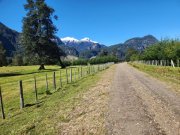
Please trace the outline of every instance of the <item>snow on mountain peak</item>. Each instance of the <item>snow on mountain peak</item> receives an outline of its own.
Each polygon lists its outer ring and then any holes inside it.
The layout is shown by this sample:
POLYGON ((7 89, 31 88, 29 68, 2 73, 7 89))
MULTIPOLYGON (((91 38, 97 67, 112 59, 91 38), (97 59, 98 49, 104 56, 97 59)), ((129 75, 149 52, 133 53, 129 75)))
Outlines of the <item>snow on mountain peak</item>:
POLYGON ((86 41, 90 42, 91 41, 90 38, 84 37, 86 38, 81 39, 81 41, 86 41))
POLYGON ((72 37, 64 37, 66 38, 62 38, 60 39, 64 42, 86 42, 99 43, 95 41, 94 41, 87 37, 84 38, 80 40, 77 39, 72 37))
POLYGON ((60 39, 64 42, 69 42, 67 41, 74 42, 78 42, 79 40, 72 37, 64 37, 66 38, 62 38, 60 39))
POLYGON ((90 42, 97 43, 99 42, 94 41, 87 37, 84 38, 79 41, 90 42))

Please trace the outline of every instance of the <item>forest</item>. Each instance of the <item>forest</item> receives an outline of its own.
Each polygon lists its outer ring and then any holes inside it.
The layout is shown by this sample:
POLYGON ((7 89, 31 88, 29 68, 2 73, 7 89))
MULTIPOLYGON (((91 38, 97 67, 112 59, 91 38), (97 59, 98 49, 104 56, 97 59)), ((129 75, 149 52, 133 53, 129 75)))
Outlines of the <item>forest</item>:
POLYGON ((178 40, 163 40, 151 46, 147 47, 144 51, 140 52, 139 52, 132 48, 128 49, 126 56, 126 60, 129 61, 146 60, 171 60, 175 61, 180 59, 180 41, 178 40))

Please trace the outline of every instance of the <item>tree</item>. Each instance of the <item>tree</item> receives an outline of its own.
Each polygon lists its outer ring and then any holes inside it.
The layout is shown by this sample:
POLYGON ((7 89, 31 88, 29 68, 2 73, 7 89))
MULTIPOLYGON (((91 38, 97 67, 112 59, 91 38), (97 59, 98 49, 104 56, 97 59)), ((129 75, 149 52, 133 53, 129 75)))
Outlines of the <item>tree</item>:
POLYGON ((118 61, 118 59, 114 56, 109 55, 107 56, 98 56, 89 60, 89 63, 92 64, 100 64, 104 63, 113 62, 117 63, 118 61))
POLYGON ((7 65, 7 61, 5 56, 5 52, 6 52, 4 48, 2 43, 0 41, 0 67, 7 65))
POLYGON ((21 55, 17 54, 15 55, 14 56, 12 60, 12 64, 16 66, 20 66, 24 65, 23 59, 21 55))
MULTIPOLYGON (((48 6, 45 2, 45 0, 27 0, 27 4, 23 6, 27 12, 26 17, 23 18, 23 30, 21 40, 21 42, 25 49, 25 54, 27 61, 31 64, 37 63, 41 65, 39 69, 44 69, 44 64, 54 64, 58 62, 60 62, 61 66, 64 67, 60 59, 61 54, 57 45, 54 41, 55 38, 56 40, 55 34, 57 30, 52 21, 52 16, 54 12, 54 9, 48 6)), ((53 16, 56 18, 57 20, 57 16, 53 16)))
POLYGON ((127 53, 126 51, 126 56, 125 57, 126 61, 130 61, 132 56, 135 57, 133 56, 138 55, 138 51, 133 48, 128 48, 127 53))
POLYGON ((178 39, 177 41, 171 40, 165 40, 163 41, 162 41, 145 49, 143 53, 143 59, 146 60, 171 60, 171 59, 175 61, 178 59, 180 59, 180 43, 178 39))
POLYGON ((108 56, 108 51, 104 50, 101 50, 99 54, 99 56, 108 56))

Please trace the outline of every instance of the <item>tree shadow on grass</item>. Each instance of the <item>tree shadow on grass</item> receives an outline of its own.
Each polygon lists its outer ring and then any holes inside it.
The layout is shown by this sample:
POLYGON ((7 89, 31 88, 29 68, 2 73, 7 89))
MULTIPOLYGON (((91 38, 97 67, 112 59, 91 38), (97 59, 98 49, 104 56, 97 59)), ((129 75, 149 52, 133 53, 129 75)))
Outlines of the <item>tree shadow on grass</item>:
POLYGON ((38 73, 49 72, 54 72, 52 71, 56 72, 54 71, 59 71, 59 69, 46 69, 44 70, 38 71, 38 70, 33 72, 27 73, 20 73, 16 72, 8 73, 0 73, 0 77, 8 77, 15 76, 26 75, 38 73))
POLYGON ((21 75, 23 74, 17 73, 0 73, 0 77, 4 77, 15 76, 21 75))
POLYGON ((45 102, 43 101, 38 101, 37 103, 25 104, 25 107, 29 107, 33 106, 37 105, 35 106, 39 107, 45 102))

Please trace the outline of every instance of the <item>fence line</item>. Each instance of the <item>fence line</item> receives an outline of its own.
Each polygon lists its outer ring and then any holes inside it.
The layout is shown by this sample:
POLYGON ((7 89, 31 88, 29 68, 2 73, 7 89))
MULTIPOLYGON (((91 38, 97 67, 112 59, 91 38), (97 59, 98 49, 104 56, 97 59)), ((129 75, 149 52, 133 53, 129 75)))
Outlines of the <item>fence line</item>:
MULTIPOLYGON (((57 75, 56 77, 56 72, 58 72, 58 71, 52 73, 54 74, 51 76, 52 80, 52 89, 56 90, 60 88, 62 88, 64 83, 67 84, 78 81, 79 80, 88 75, 91 75, 103 70, 104 70, 114 64, 115 63, 105 63, 107 64, 95 65, 91 65, 84 68, 82 67, 84 66, 76 67, 70 67, 65 69, 65 73, 64 77, 62 74, 62 70, 59 70, 59 83, 59 87, 57 87, 56 81, 57 75)), ((20 109, 23 109, 25 106, 24 98, 23 83, 26 82, 30 82, 35 85, 34 86, 35 100, 36 105, 38 102, 38 87, 37 89, 38 84, 36 76, 34 75, 33 79, 30 79, 30 81, 25 80, 25 81, 20 80, 19 82, 19 86, 20 104, 20 109)), ((44 77, 40 76, 39 78, 41 78, 40 81, 44 81, 45 81, 45 90, 44 88, 46 94, 49 94, 51 89, 50 88, 49 86, 51 81, 47 78, 49 78, 47 73, 45 73, 45 79, 45 80, 44 79, 44 77)), ((3 102, 2 98, 3 99, 1 91, 2 87, 0 85, 0 101, 2 116, 3 119, 5 119, 5 116, 3 102)))
POLYGON ((175 62, 172 60, 142 60, 138 61, 134 61, 132 62, 138 63, 147 64, 148 65, 163 66, 169 66, 176 67, 180 67, 180 60, 178 60, 175 62))

